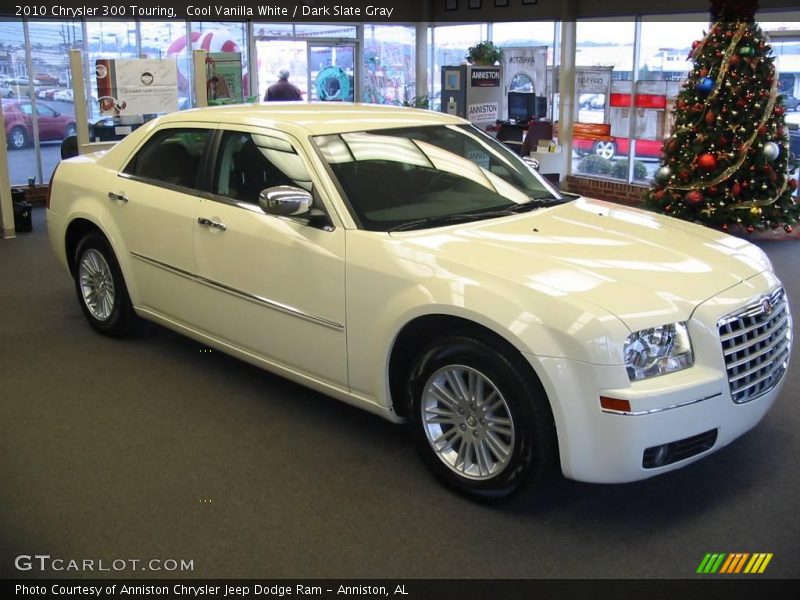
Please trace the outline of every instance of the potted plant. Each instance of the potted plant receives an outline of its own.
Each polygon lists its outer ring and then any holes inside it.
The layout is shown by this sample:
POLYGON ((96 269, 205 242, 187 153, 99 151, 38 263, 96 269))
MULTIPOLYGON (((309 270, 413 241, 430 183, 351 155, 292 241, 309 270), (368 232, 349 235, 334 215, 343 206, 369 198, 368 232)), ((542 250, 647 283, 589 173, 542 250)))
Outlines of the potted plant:
POLYGON ((471 64, 481 66, 491 66, 502 60, 502 50, 496 46, 490 41, 483 41, 474 46, 468 48, 468 56, 466 57, 471 64))

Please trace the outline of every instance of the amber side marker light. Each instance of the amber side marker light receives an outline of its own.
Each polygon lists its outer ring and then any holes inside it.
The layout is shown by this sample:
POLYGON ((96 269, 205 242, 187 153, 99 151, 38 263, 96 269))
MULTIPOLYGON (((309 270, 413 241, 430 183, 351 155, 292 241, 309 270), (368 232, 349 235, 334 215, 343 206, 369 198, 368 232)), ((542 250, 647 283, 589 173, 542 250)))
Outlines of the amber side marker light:
POLYGON ((631 412, 631 406, 629 401, 627 400, 618 399, 600 396, 600 402, 602 409, 620 412, 631 412))

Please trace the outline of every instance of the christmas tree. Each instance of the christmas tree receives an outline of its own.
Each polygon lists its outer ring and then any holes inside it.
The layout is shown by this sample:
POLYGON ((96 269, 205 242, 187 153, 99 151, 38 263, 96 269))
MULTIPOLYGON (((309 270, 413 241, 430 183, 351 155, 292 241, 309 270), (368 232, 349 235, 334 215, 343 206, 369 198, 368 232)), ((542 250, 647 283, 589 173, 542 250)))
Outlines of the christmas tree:
POLYGON ((676 100, 673 131, 665 142, 662 163, 647 197, 648 204, 659 212, 724 230, 740 226, 751 232, 758 228, 775 228, 781 226, 789 233, 800 215, 800 206, 794 202, 793 194, 798 182, 788 176, 789 146, 783 111, 777 90, 778 78, 769 41, 754 20, 757 4, 754 0, 712 0, 711 16, 713 24, 703 40, 694 42, 690 57, 694 64, 676 100))

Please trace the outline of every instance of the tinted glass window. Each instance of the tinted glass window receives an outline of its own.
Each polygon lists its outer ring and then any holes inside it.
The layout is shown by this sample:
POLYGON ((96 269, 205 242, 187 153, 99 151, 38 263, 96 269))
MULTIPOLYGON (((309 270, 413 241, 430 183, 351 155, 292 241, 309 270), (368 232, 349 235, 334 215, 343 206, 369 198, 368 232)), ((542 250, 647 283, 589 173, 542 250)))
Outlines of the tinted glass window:
POLYGON ((223 137, 219 155, 217 173, 214 184, 214 193, 245 203, 258 204, 259 195, 264 189, 276 186, 291 186, 298 187, 311 191, 310 178, 298 154, 287 141, 271 136, 241 132, 226 132, 223 137))
POLYGON ((558 198, 558 193, 542 181, 527 164, 503 145, 469 126, 423 126, 419 127, 317 136, 315 140, 344 192, 349 204, 364 228, 382 231, 424 220, 441 222, 452 217, 484 219, 493 211, 514 209, 545 198, 558 198))
POLYGON ((168 129, 157 132, 134 157, 125 169, 125 173, 145 179, 195 189, 198 185, 198 173, 203 153, 213 131, 202 129, 168 129))

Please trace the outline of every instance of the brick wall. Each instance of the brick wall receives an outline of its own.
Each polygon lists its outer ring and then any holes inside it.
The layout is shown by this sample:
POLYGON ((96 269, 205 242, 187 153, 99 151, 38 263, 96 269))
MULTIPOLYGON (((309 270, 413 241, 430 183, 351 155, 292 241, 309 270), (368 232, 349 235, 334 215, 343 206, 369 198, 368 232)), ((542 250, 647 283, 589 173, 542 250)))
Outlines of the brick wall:
POLYGON ((618 181, 585 177, 573 175, 569 175, 566 179, 564 190, 585 196, 632 206, 640 206, 649 187, 642 185, 630 184, 618 181))

